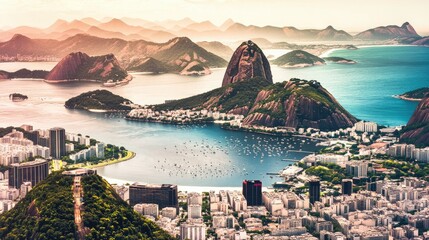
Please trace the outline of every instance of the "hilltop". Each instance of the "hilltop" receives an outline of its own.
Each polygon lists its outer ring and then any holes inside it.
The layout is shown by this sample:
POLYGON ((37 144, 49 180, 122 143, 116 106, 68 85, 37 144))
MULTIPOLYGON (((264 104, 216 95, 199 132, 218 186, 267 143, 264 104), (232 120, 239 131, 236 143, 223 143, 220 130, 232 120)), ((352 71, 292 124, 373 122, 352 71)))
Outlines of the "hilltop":
MULTIPOLYGON (((72 188, 73 180, 72 176, 65 176, 58 172, 49 174, 48 178, 36 185, 12 210, 0 215, 0 239, 77 239, 77 228, 75 224, 74 208, 72 188)), ((91 175, 82 177, 82 183, 84 191, 83 200, 85 204, 83 211, 83 217, 84 225, 88 232, 85 236, 86 239, 106 239, 110 237, 114 238, 141 239, 174 239, 158 227, 153 223, 137 213, 125 202, 118 196, 110 185, 98 175, 91 175)))
POLYGON ((299 128, 316 128, 322 130, 333 130, 341 128, 351 127, 356 122, 356 118, 349 113, 337 102, 333 96, 316 81, 310 81, 298 79, 293 79, 280 83, 271 84, 261 77, 256 77, 233 83, 227 85, 202 94, 164 104, 154 106, 156 110, 193 109, 216 109, 222 112, 236 114, 240 114, 245 116, 242 124, 249 125, 275 127, 277 126, 299 128))
POLYGON ((222 86, 252 78, 260 77, 271 83, 273 82, 272 77, 271 69, 269 63, 262 50, 253 42, 251 40, 242 43, 234 52, 228 65, 223 79, 222 86))
POLYGON ((316 56, 305 51, 299 50, 294 50, 283 55, 272 61, 272 63, 281 67, 293 68, 302 67, 306 67, 318 65, 323 65, 325 64, 325 60, 316 56))
POLYGON ((74 97, 70 99, 65 102, 65 107, 70 109, 95 110, 100 110, 109 112, 110 111, 126 111, 131 110, 130 104, 132 104, 131 101, 120 96, 114 94, 109 91, 105 90, 96 90, 80 94, 79 96, 74 97))
POLYGON ((45 79, 48 80, 60 80, 58 81, 67 80, 99 80, 105 82, 111 80, 114 82, 123 80, 127 78, 128 74, 120 65, 116 57, 112 54, 91 57, 85 53, 79 52, 74 52, 65 57, 48 73, 45 79))

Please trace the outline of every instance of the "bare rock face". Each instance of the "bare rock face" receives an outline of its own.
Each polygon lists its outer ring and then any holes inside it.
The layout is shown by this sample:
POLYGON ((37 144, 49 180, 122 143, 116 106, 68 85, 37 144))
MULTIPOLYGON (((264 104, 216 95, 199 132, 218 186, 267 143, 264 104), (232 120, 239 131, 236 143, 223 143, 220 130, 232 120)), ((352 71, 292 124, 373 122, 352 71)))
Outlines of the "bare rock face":
POLYGON ((223 81, 222 86, 225 86, 231 83, 239 82, 244 80, 253 78, 257 77, 261 77, 268 81, 269 83, 273 83, 271 70, 269 63, 267 59, 260 48, 250 40, 242 43, 236 50, 232 56, 225 73, 223 81))
POLYGON ((46 77, 46 80, 72 80, 79 79, 77 80, 85 79, 105 81, 111 80, 114 81, 120 81, 126 78, 128 74, 120 65, 119 62, 113 54, 109 54, 101 56, 97 56, 91 57, 84 53, 80 52, 76 52, 68 55, 61 60, 49 73, 46 77))
POLYGON ((403 133, 401 135, 400 140, 403 142, 415 144, 419 146, 429 146, 429 97, 425 97, 427 98, 422 99, 416 109, 406 126, 403 133))
POLYGON ((81 52, 75 52, 77 53, 72 53, 63 58, 50 72, 45 79, 50 80, 59 80, 76 79, 78 78, 78 74, 77 74, 79 69, 84 63, 88 61, 90 57, 86 54, 81 52))

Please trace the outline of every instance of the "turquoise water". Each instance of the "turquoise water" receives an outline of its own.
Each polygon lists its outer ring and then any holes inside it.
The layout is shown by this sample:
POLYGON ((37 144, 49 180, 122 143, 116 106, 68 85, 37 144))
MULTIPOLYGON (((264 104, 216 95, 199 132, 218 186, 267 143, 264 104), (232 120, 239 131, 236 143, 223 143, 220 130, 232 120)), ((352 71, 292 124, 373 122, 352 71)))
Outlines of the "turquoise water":
POLYGON ((340 64, 330 63, 325 66, 319 66, 302 69, 286 70, 274 68, 274 75, 276 82, 294 77, 309 79, 314 79, 320 81, 325 88, 329 90, 340 103, 351 113, 358 118, 376 122, 383 125, 405 125, 417 106, 416 102, 404 101, 391 97, 415 89, 429 86, 429 48, 424 47, 404 46, 390 47, 373 47, 361 48, 357 50, 337 50, 330 54, 330 56, 336 56, 354 60, 358 62, 357 64, 340 64))
MULTIPOLYGON (((98 84, 79 84, 51 85, 40 81, 0 80, 0 126, 31 124, 37 128, 64 127, 70 132, 85 134, 105 142, 123 146, 136 152, 137 156, 132 160, 98 169, 99 173, 107 178, 154 183, 173 183, 181 185, 202 186, 240 186, 243 179, 261 179, 266 187, 278 179, 269 177, 266 173, 276 172, 293 162, 283 159, 300 159, 305 154, 289 151, 302 148, 310 151, 315 149, 315 143, 294 138, 278 138, 241 132, 224 131, 215 125, 197 126, 188 127, 127 121, 117 116, 68 110, 63 107, 65 100, 84 92, 101 88, 98 84), (8 95, 13 92, 19 92, 30 96, 28 101, 14 103, 8 100, 8 95)), ((391 96, 429 85, 429 48, 419 47, 374 47, 355 50, 337 50, 330 56, 339 56, 355 60, 357 64, 349 65, 332 63, 327 65, 300 69, 283 69, 272 65, 272 70, 275 81, 283 81, 294 77, 319 80, 350 113, 361 119, 370 120, 386 125, 405 125, 418 103, 392 98, 391 96)), ((221 85, 225 69, 215 69, 211 75, 200 77, 189 77, 172 74, 152 75, 134 74, 135 79, 126 86, 108 89, 139 104, 161 103, 167 99, 176 99, 190 96, 211 90, 221 85)), ((51 69, 53 63, 0 63, 0 69, 15 70, 24 67, 31 69, 51 69)))

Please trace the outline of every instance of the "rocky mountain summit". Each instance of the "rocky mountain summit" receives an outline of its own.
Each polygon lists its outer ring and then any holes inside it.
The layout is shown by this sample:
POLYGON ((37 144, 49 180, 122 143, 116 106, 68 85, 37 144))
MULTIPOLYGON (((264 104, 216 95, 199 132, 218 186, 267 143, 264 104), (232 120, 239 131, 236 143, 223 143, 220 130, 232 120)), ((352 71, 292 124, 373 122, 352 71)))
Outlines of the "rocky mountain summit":
POLYGON ((249 41, 242 43, 234 52, 226 70, 222 84, 223 87, 229 84, 239 82, 248 79, 259 77, 266 80, 267 82, 272 83, 272 75, 269 63, 267 59, 262 51, 256 44, 249 40, 249 41))

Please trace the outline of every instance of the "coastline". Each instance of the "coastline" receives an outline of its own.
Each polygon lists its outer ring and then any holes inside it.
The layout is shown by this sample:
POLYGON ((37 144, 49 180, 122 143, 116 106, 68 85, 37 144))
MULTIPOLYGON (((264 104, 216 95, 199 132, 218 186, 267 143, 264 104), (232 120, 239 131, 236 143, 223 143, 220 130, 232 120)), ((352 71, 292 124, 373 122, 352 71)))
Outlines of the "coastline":
POLYGON ((419 102, 423 99, 414 98, 410 98, 399 95, 393 95, 392 97, 403 100, 410 101, 419 102))
POLYGON ((68 166, 71 167, 85 168, 89 168, 93 169, 115 164, 133 159, 136 155, 136 153, 132 151, 128 150, 127 151, 127 155, 124 157, 120 157, 122 158, 111 160, 113 159, 106 160, 94 165, 87 165, 84 163, 75 164, 68 166))

